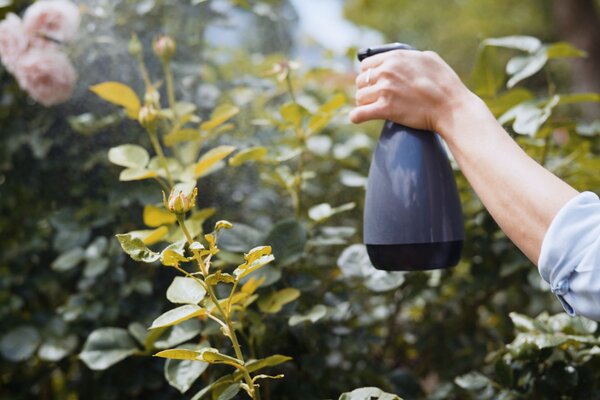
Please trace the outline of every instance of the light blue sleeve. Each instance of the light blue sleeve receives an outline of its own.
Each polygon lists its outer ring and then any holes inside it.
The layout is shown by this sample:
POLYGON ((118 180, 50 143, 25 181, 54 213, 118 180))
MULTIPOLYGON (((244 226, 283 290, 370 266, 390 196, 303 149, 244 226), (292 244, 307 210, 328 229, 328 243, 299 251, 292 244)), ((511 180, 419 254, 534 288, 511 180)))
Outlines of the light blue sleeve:
POLYGON ((564 205, 554 218, 544 238, 539 259, 539 268, 542 278, 549 283, 552 291, 558 298, 569 315, 580 315, 595 320, 600 320, 600 198, 592 192, 583 192, 572 199, 564 205))

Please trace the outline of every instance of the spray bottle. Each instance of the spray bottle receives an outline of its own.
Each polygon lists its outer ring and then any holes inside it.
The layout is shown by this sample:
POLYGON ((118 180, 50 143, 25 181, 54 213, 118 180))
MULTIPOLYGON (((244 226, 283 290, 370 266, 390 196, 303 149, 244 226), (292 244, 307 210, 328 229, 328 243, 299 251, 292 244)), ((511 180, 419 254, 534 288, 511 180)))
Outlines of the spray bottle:
MULTIPOLYGON (((389 121, 385 121, 371 164, 368 177, 365 206, 363 238, 370 258, 374 266, 379 269, 412 271, 448 268, 456 265, 460 258, 464 237, 463 216, 459 197, 451 166, 439 136, 433 132, 414 129, 389 121)), ((359 50, 358 57, 360 61, 372 55, 394 50, 416 50, 407 44, 395 43, 359 50)))

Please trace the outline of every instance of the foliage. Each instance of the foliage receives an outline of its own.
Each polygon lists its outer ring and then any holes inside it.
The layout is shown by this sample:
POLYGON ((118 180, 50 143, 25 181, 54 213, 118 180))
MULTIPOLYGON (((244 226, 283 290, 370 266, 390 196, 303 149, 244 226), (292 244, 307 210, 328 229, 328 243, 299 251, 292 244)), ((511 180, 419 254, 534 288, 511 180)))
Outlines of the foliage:
MULTIPOLYGON (((238 5, 223 13, 204 2, 116 2, 104 12, 118 17, 112 31, 90 32, 79 53, 83 86, 70 106, 49 111, 29 104, 6 74, 0 73, 3 89, 0 117, 2 121, 0 230, 3 249, 0 259, 0 315, 6 328, 0 338, 0 398, 158 398, 245 397, 243 366, 251 377, 284 374, 285 379, 259 381, 262 399, 350 398, 366 391, 382 398, 392 392, 404 398, 458 398, 501 395, 552 396, 549 391, 592 397, 597 394, 596 328, 589 323, 544 314, 532 321, 525 316, 561 310, 531 265, 502 234, 458 171, 457 178, 465 215, 467 238, 461 263, 452 270, 410 274, 373 271, 360 238, 365 176, 380 123, 353 128, 344 117, 354 78, 330 68, 300 66, 280 54, 269 54, 274 42, 284 44, 275 50, 288 53, 286 36, 267 45, 247 33, 241 41, 247 50, 210 47, 203 39, 210 27, 242 15, 277 33, 285 23, 238 5), (148 49, 157 31, 147 26, 161 27, 175 36, 178 52, 169 62, 174 81, 139 78, 139 60, 143 61, 150 77, 170 75, 159 57, 127 55, 132 30, 138 31, 141 46, 148 49), (170 181, 198 185, 197 206, 183 214, 169 212, 170 202, 163 204, 158 181, 169 196, 170 181), (136 122, 141 108, 153 102, 159 123, 154 136, 136 122), (246 277, 252 254, 270 258, 275 258, 246 277), (231 299, 231 312, 220 313, 208 290, 209 286, 218 300, 231 299), (550 339, 551 347, 529 348, 526 342, 550 339), (231 341, 235 331, 244 360, 242 364, 231 341), (98 62, 106 67, 99 73, 91 73, 98 62), (181 226, 193 237, 189 245, 181 226)), ((483 97, 527 152, 579 189, 599 191, 597 123, 580 123, 576 102, 598 100, 595 94, 573 95, 564 89, 565 77, 554 66, 558 55, 580 55, 569 46, 513 37, 482 42, 470 87, 483 97)), ((272 15, 282 14, 286 4, 267 2, 272 15)), ((87 15, 98 28, 107 17, 87 15)))

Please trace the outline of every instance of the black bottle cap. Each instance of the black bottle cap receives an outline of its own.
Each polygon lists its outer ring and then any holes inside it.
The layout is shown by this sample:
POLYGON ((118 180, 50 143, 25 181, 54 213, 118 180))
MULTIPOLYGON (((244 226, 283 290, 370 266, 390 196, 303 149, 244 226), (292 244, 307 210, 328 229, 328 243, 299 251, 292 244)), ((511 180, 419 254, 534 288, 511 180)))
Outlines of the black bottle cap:
POLYGON ((373 55, 390 51, 395 50, 415 50, 415 48, 407 44, 399 43, 389 43, 391 44, 386 44, 378 46, 363 48, 359 50, 357 56, 360 62, 364 60, 364 59, 373 55))

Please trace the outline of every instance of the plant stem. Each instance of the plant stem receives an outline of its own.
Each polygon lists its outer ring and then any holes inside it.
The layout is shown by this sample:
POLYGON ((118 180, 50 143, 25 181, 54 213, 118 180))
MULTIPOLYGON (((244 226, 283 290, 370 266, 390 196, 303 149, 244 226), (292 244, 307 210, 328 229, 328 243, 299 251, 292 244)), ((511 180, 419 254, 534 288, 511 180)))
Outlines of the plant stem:
POLYGON ((159 141, 157 135, 156 129, 152 128, 147 130, 153 147, 165 172, 170 186, 172 187, 174 186, 174 182, 170 173, 166 159, 159 141))
POLYGON ((286 75, 286 82, 288 90, 289 93, 293 103, 296 104, 297 104, 297 102, 291 79, 291 71, 287 71, 289 72, 286 75))
MULTIPOLYGON (((229 313, 224 310, 214 292, 212 286, 203 281, 203 284, 211 300, 222 316, 226 325, 228 332, 227 332, 233 346, 236 357, 245 365, 245 360, 229 313)), ((260 394, 255 388, 251 377, 245 366, 242 370, 246 383, 249 387, 251 397, 255 400, 260 400, 260 394)), ((191 245, 193 240, 189 232, 185 226, 183 215, 179 214, 177 218, 178 223, 184 234, 189 245, 191 245)), ((197 262, 199 267, 205 278, 206 278, 207 269, 201 257, 198 253, 194 252, 194 257, 197 262)), ((179 268, 182 271, 187 275, 197 280, 194 276, 179 268)), ((229 306, 230 310, 231 297, 233 294, 233 290, 230 295, 229 306)))
POLYGON ((173 113, 175 121, 179 120, 178 119, 177 114, 175 106, 176 102, 175 100, 174 89, 173 76, 171 68, 169 61, 163 61, 163 67, 165 76, 169 106, 173 113))

